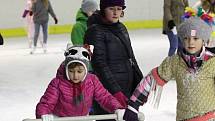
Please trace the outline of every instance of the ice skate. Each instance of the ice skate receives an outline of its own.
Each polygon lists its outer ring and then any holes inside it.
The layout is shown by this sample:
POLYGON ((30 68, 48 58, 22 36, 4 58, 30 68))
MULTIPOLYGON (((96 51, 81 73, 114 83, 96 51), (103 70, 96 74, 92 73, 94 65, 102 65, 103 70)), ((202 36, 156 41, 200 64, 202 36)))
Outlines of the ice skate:
POLYGON ((35 45, 34 48, 33 46, 30 52, 30 54, 34 54, 36 50, 36 49, 35 45))
POLYGON ((32 43, 33 44, 31 39, 30 38, 28 42, 29 44, 29 48, 32 48, 33 47, 32 43))
POLYGON ((45 54, 47 51, 47 46, 44 42, 42 48, 43 46, 43 50, 45 54))
POLYGON ((43 49, 44 44, 42 40, 39 40, 41 46, 43 49))

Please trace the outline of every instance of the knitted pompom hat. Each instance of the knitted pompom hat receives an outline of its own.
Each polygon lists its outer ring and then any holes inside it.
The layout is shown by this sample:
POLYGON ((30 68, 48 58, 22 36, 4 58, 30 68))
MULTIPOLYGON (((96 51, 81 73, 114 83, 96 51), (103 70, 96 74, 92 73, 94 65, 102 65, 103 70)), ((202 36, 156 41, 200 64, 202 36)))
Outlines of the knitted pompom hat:
POLYGON ((181 41, 185 40, 184 39, 184 38, 189 37, 194 37, 194 36, 198 38, 200 38, 205 42, 203 43, 207 43, 209 41, 212 31, 212 27, 210 26, 203 20, 199 17, 191 17, 187 19, 185 19, 185 21, 180 24, 178 28, 178 35, 181 41))
POLYGON ((124 10, 126 8, 125 3, 125 1, 123 0, 100 0, 100 10, 103 10, 108 7, 117 6, 121 6, 124 10))
POLYGON ((67 48, 64 54, 65 56, 65 66, 67 79, 70 80, 68 72, 68 69, 69 65, 75 62, 79 63, 83 65, 86 71, 86 73, 82 81, 84 80, 86 76, 88 71, 90 58, 90 54, 89 51, 82 46, 72 46, 70 43, 69 45, 68 43, 67 48))
POLYGON ((93 12, 97 10, 98 9, 98 5, 96 1, 94 0, 83 0, 81 6, 82 11, 86 13, 91 12, 93 12))

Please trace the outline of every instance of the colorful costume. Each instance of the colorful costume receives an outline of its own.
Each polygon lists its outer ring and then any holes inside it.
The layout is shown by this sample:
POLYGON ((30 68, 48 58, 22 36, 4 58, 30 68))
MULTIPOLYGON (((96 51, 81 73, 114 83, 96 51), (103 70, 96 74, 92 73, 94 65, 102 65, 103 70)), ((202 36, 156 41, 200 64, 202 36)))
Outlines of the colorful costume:
POLYGON ((145 78, 145 80, 142 80, 131 98, 132 101, 137 103, 141 105, 145 103, 147 99, 142 99, 148 97, 150 92, 154 92, 154 96, 157 96, 155 106, 158 106, 160 95, 163 87, 165 83, 166 83, 170 80, 176 80, 177 86, 177 97, 178 101, 177 106, 177 121, 182 120, 188 119, 200 116, 215 110, 215 90, 214 92, 215 86, 214 82, 215 80, 215 68, 211 68, 215 66, 215 59, 213 54, 206 50, 203 50, 201 56, 202 66, 196 70, 188 67, 186 63, 184 58, 179 55, 175 55, 171 57, 167 57, 162 63, 159 67, 153 69, 145 78))
POLYGON ((154 68, 139 84, 130 99, 128 107, 125 112, 124 119, 127 121, 137 121, 137 111, 140 105, 143 105, 148 99, 151 100, 155 107, 158 107, 161 95, 162 89, 165 83, 171 80, 176 80, 177 90, 177 114, 176 121, 202 121, 215 120, 215 71, 214 67, 215 65, 215 61, 214 54, 204 48, 204 43, 208 43, 212 30, 208 23, 208 19, 203 19, 201 15, 201 19, 198 17, 191 17, 187 19, 181 24, 179 24, 178 35, 183 42, 183 50, 179 52, 175 55, 166 58, 159 67, 154 68))

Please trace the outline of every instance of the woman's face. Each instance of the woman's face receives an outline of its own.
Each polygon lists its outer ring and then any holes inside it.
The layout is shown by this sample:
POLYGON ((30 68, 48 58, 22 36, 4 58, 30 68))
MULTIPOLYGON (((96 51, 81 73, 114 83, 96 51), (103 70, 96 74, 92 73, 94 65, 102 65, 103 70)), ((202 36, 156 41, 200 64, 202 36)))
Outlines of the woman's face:
POLYGON ((191 37, 189 38, 184 38, 183 42, 185 50, 191 54, 195 54, 200 51, 203 45, 203 40, 199 38, 195 37, 191 37))
POLYGON ((104 13, 105 11, 105 17, 108 23, 117 23, 118 22, 121 15, 123 11, 122 7, 118 6, 112 6, 114 7, 109 7, 105 8, 104 13))

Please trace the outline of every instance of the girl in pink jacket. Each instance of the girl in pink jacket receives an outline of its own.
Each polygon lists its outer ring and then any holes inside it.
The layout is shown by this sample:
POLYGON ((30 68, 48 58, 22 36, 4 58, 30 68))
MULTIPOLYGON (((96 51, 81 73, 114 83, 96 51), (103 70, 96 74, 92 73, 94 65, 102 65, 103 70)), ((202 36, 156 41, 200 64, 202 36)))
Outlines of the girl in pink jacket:
POLYGON ((78 46, 74 46, 68 45, 65 54, 65 62, 61 65, 65 65, 61 71, 63 70, 63 74, 59 74, 51 81, 36 107, 36 118, 42 118, 43 121, 52 121, 55 116, 60 117, 77 116, 81 116, 88 115, 94 99, 108 112, 114 112, 116 109, 123 108, 119 102, 104 88, 98 79, 96 75, 87 73, 89 64, 90 56, 89 52, 85 48, 78 46))

